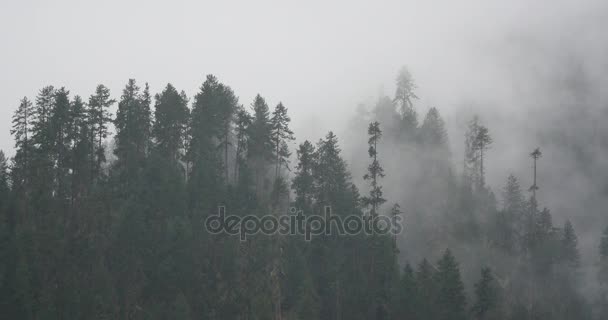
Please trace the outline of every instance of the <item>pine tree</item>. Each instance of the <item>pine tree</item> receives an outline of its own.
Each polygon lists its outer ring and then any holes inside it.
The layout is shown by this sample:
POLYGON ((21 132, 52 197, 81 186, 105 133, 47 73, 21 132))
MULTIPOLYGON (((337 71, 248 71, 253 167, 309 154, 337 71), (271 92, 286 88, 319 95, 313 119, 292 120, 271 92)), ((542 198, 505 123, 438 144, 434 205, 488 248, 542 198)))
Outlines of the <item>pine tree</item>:
POLYGON ((371 188, 369 196, 364 198, 363 200, 366 205, 371 207, 370 213, 371 217, 376 217, 378 214, 378 208, 387 200, 383 198, 382 188, 377 181, 385 176, 383 168, 381 167, 377 158, 378 153, 377 150, 377 146, 382 136, 382 132, 378 122, 374 122, 369 124, 368 131, 369 138, 368 143, 369 147, 368 152, 369 156, 372 160, 372 162, 368 167, 368 172, 363 176, 364 180, 370 181, 371 188))
POLYGON ((57 198, 62 202, 68 197, 70 186, 69 177, 70 165, 69 161, 71 146, 69 139, 71 124, 71 104, 69 96, 69 91, 62 87, 55 92, 54 102, 52 106, 50 122, 50 128, 52 143, 51 151, 53 151, 51 157, 56 163, 55 173, 56 193, 57 198))
POLYGON ((434 107, 431 107, 427 113, 420 128, 419 134, 421 142, 424 145, 436 148, 447 148, 447 134, 444 122, 440 115, 438 110, 434 107))
POLYGON ((52 142, 50 121, 55 98, 55 88, 51 86, 47 86, 41 90, 36 98, 36 105, 34 111, 34 115, 32 123, 33 127, 32 132, 33 136, 32 138, 37 148, 42 153, 48 153, 52 147, 52 142))
POLYGON ((267 174, 268 164, 274 160, 273 153, 274 148, 272 138, 272 127, 269 110, 268 106, 263 98, 258 94, 255 98, 252 105, 253 109, 253 119, 251 125, 249 126, 248 157, 253 167, 255 179, 255 183, 258 196, 260 196, 263 190, 268 190, 268 184, 264 181, 267 174))
POLYGON ((295 207, 306 212, 312 208, 314 192, 314 180, 313 171, 315 167, 315 147, 307 140, 300 144, 297 151, 298 163, 296 167, 296 173, 292 184, 292 188, 296 194, 295 207))
POLYGON ((578 239, 576 235, 575 231, 570 220, 566 220, 563 228, 563 232, 561 240, 561 259, 569 265, 573 267, 579 266, 580 262, 580 257, 578 249, 578 239))
POLYGON ((229 180, 229 147, 232 145, 231 140, 232 129, 235 113, 238 107, 238 99, 230 87, 220 83, 221 93, 220 99, 219 120, 222 128, 218 138, 220 142, 220 147, 223 147, 224 154, 223 161, 224 164, 225 180, 228 184, 229 180))
POLYGON ((347 170, 346 162, 341 158, 341 150, 338 144, 337 136, 332 131, 326 135, 324 140, 320 140, 317 144, 315 157, 317 160, 313 172, 315 183, 315 198, 319 207, 332 204, 334 213, 347 214, 350 212, 341 212, 345 205, 345 193, 349 193, 350 181, 350 175, 347 170))
POLYGON ((272 129, 271 134, 275 152, 275 179, 279 177, 282 164, 287 165, 290 154, 286 143, 295 139, 293 132, 289 127, 290 118, 287 114, 287 109, 281 102, 274 108, 270 122, 272 129))
POLYGON ((409 263, 407 263, 404 268, 397 288, 397 294, 393 297, 395 297, 393 304, 393 319, 417 319, 417 309, 420 305, 420 298, 418 294, 414 272, 409 263))
POLYGON ((493 141, 489 134, 489 130, 479 122, 479 119, 476 115, 469 123, 467 132, 465 135, 465 174, 469 177, 476 187, 483 189, 485 184, 484 152, 489 149, 493 141))
POLYGON ((184 147, 184 138, 189 115, 189 111, 187 106, 188 100, 184 92, 179 93, 171 84, 168 84, 163 91, 155 96, 155 104, 154 121, 152 131, 156 149, 165 157, 170 160, 176 162, 181 159, 181 152, 184 147))
POLYGON ((149 109, 149 95, 146 91, 142 94, 134 79, 129 79, 118 104, 118 108, 114 122, 116 129, 115 141, 116 139, 114 154, 118 157, 116 167, 127 183, 132 182, 133 178, 138 175, 141 170, 144 159, 145 161, 150 134, 149 130, 151 121, 149 109))
POLYGON ((15 112, 12 119, 12 127, 10 133, 14 136, 15 142, 15 155, 13 159, 12 180, 14 186, 19 190, 21 186, 27 188, 27 180, 30 174, 30 160, 32 152, 31 137, 30 133, 32 129, 33 105, 25 96, 21 101, 19 106, 15 112))
POLYGON ((466 298, 464 290, 464 286, 461 279, 458 265, 454 257, 448 248, 437 264, 437 271, 435 275, 437 286, 437 307, 439 320, 453 320, 466 319, 466 298))
POLYGON ((497 246, 508 253, 513 254, 520 248, 526 218, 524 209, 525 203, 519 182, 515 176, 511 174, 507 177, 507 182, 503 190, 503 209, 497 212, 496 228, 494 233, 497 246))
POLYGON ((101 173, 101 167, 106 160, 105 155, 105 149, 103 144, 108 134, 108 125, 112 120, 109 109, 116 101, 110 98, 110 90, 102 84, 100 84, 96 87, 95 94, 90 96, 88 104, 88 115, 91 127, 91 143, 94 147, 94 154, 95 160, 93 161, 95 165, 93 171, 93 176, 98 177, 101 173))
POLYGON ((245 164, 247 157, 247 152, 249 133, 249 127, 252 122, 252 117, 242 105, 237 108, 235 119, 235 137, 236 141, 235 162, 234 174, 235 178, 235 183, 239 183, 241 169, 245 164))
POLYGON ((434 267, 429 263, 427 259, 423 259, 418 266, 415 276, 416 286, 419 300, 418 301, 419 304, 416 311, 416 319, 436 319, 438 311, 436 304, 438 286, 434 267))
POLYGON ((475 285, 475 291, 476 301, 472 308, 472 311, 475 319, 497 319, 497 311, 499 300, 499 288, 491 269, 488 267, 481 268, 481 278, 475 285))
POLYGON ((224 180, 224 172, 225 168, 222 162, 221 141, 221 137, 224 130, 222 119, 224 104, 221 99, 225 93, 225 87, 212 75, 208 75, 199 92, 195 95, 191 113, 191 126, 190 130, 191 138, 187 154, 188 160, 193 164, 188 181, 191 210, 196 210, 204 214, 210 214, 223 200, 219 193, 224 192, 227 181, 224 180))
POLYGON ((93 133, 91 130, 91 122, 89 118, 89 114, 80 96, 75 96, 71 104, 69 126, 70 124, 68 139, 71 145, 70 154, 71 184, 71 200, 75 201, 87 194, 92 180, 93 169, 95 165, 94 155, 94 146, 92 143, 93 133))
POLYGON ((409 71, 405 66, 400 70, 396 80, 396 89, 394 101, 401 110, 402 118, 402 124, 401 126, 403 134, 409 139, 413 138, 418 127, 418 123, 417 114, 413 104, 413 100, 418 98, 414 92, 416 86, 412 77, 409 71))
POLYGON ((478 129, 477 135, 474 142, 474 148, 479 154, 479 159, 480 167, 479 165, 480 175, 480 186, 483 187, 485 186, 485 182, 484 159, 484 153, 490 146, 493 141, 491 137, 487 128, 481 125, 478 129))

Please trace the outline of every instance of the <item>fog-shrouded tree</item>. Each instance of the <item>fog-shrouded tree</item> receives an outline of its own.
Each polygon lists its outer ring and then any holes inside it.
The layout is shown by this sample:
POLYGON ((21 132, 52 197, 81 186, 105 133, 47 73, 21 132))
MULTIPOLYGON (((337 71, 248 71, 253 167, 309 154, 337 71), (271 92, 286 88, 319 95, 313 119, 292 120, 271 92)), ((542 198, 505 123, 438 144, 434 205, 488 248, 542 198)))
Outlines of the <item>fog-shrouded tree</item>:
POLYGON ((246 109, 242 105, 237 108, 235 115, 235 126, 234 131, 236 143, 235 157, 234 174, 234 179, 235 183, 238 183, 240 179, 240 174, 241 170, 246 164, 248 150, 249 127, 252 122, 252 117, 246 109))
POLYGON ((269 109, 265 99, 258 94, 254 99, 252 104, 253 112, 253 118, 249 127, 248 152, 248 158, 253 170, 256 188, 258 195, 261 195, 263 190, 270 190, 270 183, 267 177, 269 166, 274 159, 273 155, 274 147, 272 137, 272 126, 269 109))
POLYGON ((416 319, 436 319, 439 310, 437 309, 436 302, 438 291, 438 283, 435 274, 436 270, 425 257, 419 264, 415 274, 416 287, 418 295, 418 302, 419 304, 416 311, 416 319))
POLYGON ((146 90, 141 92, 134 79, 130 79, 124 89, 118 105, 118 109, 114 121, 114 125, 116 129, 114 154, 118 157, 114 165, 122 184, 128 186, 135 182, 141 172, 147 153, 147 149, 150 144, 150 136, 151 116, 149 108, 150 99, 146 84, 146 90))
POLYGON ((396 79, 396 88, 394 101, 401 112, 402 119, 401 130, 406 139, 411 139, 415 136, 416 130, 418 127, 418 121, 417 114, 412 100, 419 99, 415 93, 416 85, 411 74, 407 68, 403 67, 399 72, 396 79))
POLYGON ((368 130, 369 137, 368 142, 368 154, 372 162, 368 165, 367 173, 363 176, 364 180, 370 181, 370 191, 369 196, 363 198, 364 204, 370 207, 370 216, 375 217, 379 214, 378 209, 386 200, 383 196, 382 186, 379 185, 379 180, 385 176, 384 171, 378 160, 378 144, 382 136, 382 132, 380 128, 380 125, 378 121, 370 123, 368 130))
POLYGON ((465 135, 465 173, 469 178, 475 187, 482 189, 485 188, 485 174, 484 159, 485 153, 490 147, 493 141, 489 133, 488 128, 481 124, 480 119, 476 116, 468 123, 468 130, 465 135))
POLYGON ((154 122, 152 128, 152 134, 156 149, 164 156, 172 161, 179 161, 182 157, 182 152, 185 146, 184 139, 187 127, 189 114, 189 110, 187 106, 188 100, 184 91, 178 92, 173 85, 167 84, 164 90, 155 96, 155 101, 154 122))
POLYGON ((431 107, 428 111, 424 119, 419 131, 419 137, 422 144, 428 146, 436 148, 447 148, 448 142, 447 137, 447 133, 445 128, 445 124, 437 108, 431 107))
POLYGON ((12 120, 12 125, 10 133, 14 136, 15 144, 15 155, 13 159, 12 180, 13 186, 18 189, 27 192, 26 186, 30 173, 30 165, 32 153, 32 147, 31 136, 33 112, 34 112, 32 103, 25 97, 24 97, 15 111, 12 120))
POLYGON ((287 145, 288 142, 295 139, 293 131, 288 127, 291 120, 287 113, 287 108, 281 103, 279 103, 274 110, 271 117, 270 122, 272 129, 271 136, 272 134, 272 141, 274 146, 275 160, 275 179, 279 177, 282 165, 286 164, 290 155, 287 145))
POLYGON ((459 267, 454 256, 448 248, 442 257, 437 263, 437 269, 435 276, 437 287, 437 302, 436 306, 438 310, 438 319, 443 320, 467 319, 466 308, 466 296, 464 290, 464 285, 461 279, 459 267))
MULTIPOLYGON (((518 179, 509 175, 502 196, 503 204, 498 206, 489 187, 482 184, 481 157, 488 145, 479 120, 471 121, 466 137, 465 170, 462 180, 452 174, 444 125, 437 109, 431 108, 419 127, 415 120, 413 80, 404 72, 396 94, 399 99, 380 98, 370 114, 362 114, 357 123, 360 138, 367 131, 369 140, 347 137, 347 146, 363 163, 362 148, 368 148, 370 166, 362 183, 371 187, 371 193, 362 199, 354 182, 339 139, 331 130, 315 144, 304 140, 295 151, 297 158, 291 182, 286 174, 291 142, 286 108, 271 110, 258 94, 249 110, 240 106, 232 89, 210 74, 192 97, 190 113, 186 96, 169 84, 152 98, 149 87, 139 88, 133 79, 125 85, 114 121, 116 131, 109 129, 109 112, 113 102, 108 89, 99 85, 87 103, 66 88, 46 86, 38 93, 34 105, 25 98, 20 101, 10 131, 16 141, 11 164, 0 151, 0 314, 7 319, 330 319, 411 319, 415 320, 502 319, 593 319, 604 319, 608 313, 608 230, 600 240, 597 293, 587 288, 588 265, 583 265, 573 223, 554 226, 550 211, 533 196, 525 200, 518 179), (370 214, 394 222, 402 212, 407 213, 404 237, 360 229, 346 232, 316 232, 308 242, 301 236, 250 234, 243 242, 226 221, 226 229, 216 233, 206 218, 237 216, 293 215, 292 205, 310 218, 314 216, 366 221, 370 214), (383 149, 399 164, 382 178, 383 149), (405 260, 441 257, 434 265, 423 259, 415 272, 405 260), (105 140, 112 139, 115 157, 103 158, 105 140), (391 198, 397 193, 408 198, 390 199, 395 206, 383 209, 384 196, 391 198), (470 290, 472 306, 467 307, 465 287, 470 290), (432 171, 437 165, 429 160, 440 161, 443 171, 432 171), (360 147, 352 149, 348 139, 356 139, 360 147), (451 254, 445 247, 453 248, 460 259, 451 254)), ((316 227, 308 220, 303 227, 316 227)), ((496 175, 493 165, 487 174, 496 175)))
POLYGON ((97 178, 101 173, 101 166, 106 162, 104 142, 108 135, 108 125, 112 122, 112 118, 109 109, 116 101, 111 98, 110 91, 106 86, 99 84, 96 88, 94 93, 89 97, 88 106, 88 115, 91 128, 91 143, 94 147, 94 161, 93 175, 97 178))
POLYGON ((307 140, 300 144, 297 150, 297 154, 298 162, 296 168, 295 177, 293 178, 292 189, 296 192, 295 207, 305 212, 310 213, 314 199, 314 169, 316 164, 314 145, 307 140))
POLYGON ((578 238, 576 234, 573 226, 570 220, 566 220, 563 228, 561 240, 561 260, 565 262, 570 266, 574 267, 578 267, 580 264, 580 255, 578 249, 578 238))
POLYGON ((499 308, 500 299, 499 292, 499 285, 492 272, 491 268, 487 267, 483 267, 481 270, 481 277, 478 282, 474 284, 476 300, 471 310, 475 319, 500 319, 499 308))

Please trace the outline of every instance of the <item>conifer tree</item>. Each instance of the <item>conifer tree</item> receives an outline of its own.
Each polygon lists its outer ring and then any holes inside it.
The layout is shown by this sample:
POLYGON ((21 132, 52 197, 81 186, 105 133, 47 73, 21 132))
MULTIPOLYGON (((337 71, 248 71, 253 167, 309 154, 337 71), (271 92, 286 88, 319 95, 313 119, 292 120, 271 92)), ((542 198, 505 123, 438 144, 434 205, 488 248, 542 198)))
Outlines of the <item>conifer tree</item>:
POLYGON ((372 162, 368 167, 368 171, 364 176, 364 180, 370 181, 371 188, 369 196, 364 198, 363 200, 366 205, 371 207, 370 213, 371 217, 376 217, 378 214, 378 208, 387 200, 383 198, 382 188, 377 181, 385 176, 383 168, 381 167, 377 158, 378 153, 377 150, 377 146, 382 136, 382 132, 378 122, 374 122, 369 124, 368 131, 369 138, 368 143, 369 147, 368 152, 369 156, 372 160, 372 162))
POLYGON ((320 140, 317 144, 315 157, 317 160, 313 171, 315 182, 315 198, 319 206, 334 205, 333 213, 348 214, 345 212, 341 212, 344 207, 345 193, 349 192, 350 180, 350 176, 347 170, 346 163, 341 156, 341 150, 338 144, 337 136, 331 131, 326 135, 324 140, 320 140))
POLYGON ((269 108, 264 99, 258 94, 255 98, 252 105, 253 109, 253 118, 250 126, 249 126, 248 155, 249 160, 252 164, 254 172, 256 189, 259 197, 262 191, 268 189, 267 183, 264 182, 266 176, 269 163, 273 160, 273 151, 274 149, 272 137, 272 126, 270 118, 269 108))
POLYGON ((219 146, 223 148, 224 153, 223 162, 224 164, 225 180, 228 184, 229 180, 229 147, 233 144, 231 143, 232 135, 232 130, 235 113, 238 107, 238 99, 230 87, 220 83, 221 92, 220 93, 219 119, 221 127, 221 130, 218 138, 220 142, 219 146))
POLYGON ((503 209, 497 212, 496 228, 495 233, 496 244, 507 253, 514 254, 520 247, 526 218, 524 209, 525 205, 521 188, 517 179, 514 175, 510 174, 507 179, 507 182, 503 190, 503 209))
POLYGON ((32 139, 38 149, 43 153, 49 152, 52 147, 51 127, 50 122, 55 96, 55 88, 51 86, 48 86, 41 89, 36 99, 36 103, 34 111, 34 115, 32 123, 33 127, 32 131, 33 135, 32 139))
POLYGON ((420 128, 419 136, 423 145, 431 146, 437 148, 447 148, 447 134, 444 122, 440 115, 438 109, 432 106, 427 113, 420 128))
POLYGON ((438 285, 434 267, 430 264, 426 258, 419 263, 415 276, 416 285, 419 301, 418 299, 419 305, 416 311, 416 319, 436 319, 438 310, 436 304, 438 285))
POLYGON ((412 77, 409 71, 405 66, 400 70, 396 80, 396 89, 394 101, 399 109, 401 110, 402 118, 402 124, 401 126, 403 134, 409 139, 413 138, 417 128, 418 128, 418 123, 417 114, 413 104, 413 100, 418 98, 414 92, 416 86, 412 77))
POLYGON ((165 157, 175 162, 181 159, 181 152, 184 147, 184 137, 189 115, 189 111, 187 106, 188 100, 184 92, 179 93, 171 84, 168 84, 163 91, 155 96, 155 104, 154 121, 152 131, 156 149, 165 157))
POLYGON ((52 106, 50 122, 50 128, 52 143, 51 149, 53 152, 51 157, 56 163, 55 174, 57 197, 62 201, 68 197, 70 184, 68 180, 69 176, 70 165, 69 161, 71 146, 69 139, 71 124, 71 105, 69 95, 69 91, 62 87, 55 92, 54 102, 52 106))
POLYGON ((464 290, 464 286, 461 279, 458 264, 448 248, 442 257, 437 263, 437 271, 435 275, 437 286, 437 298, 438 320, 453 320, 466 319, 466 298, 464 290))
POLYGON ((293 132, 289 127, 289 124, 291 120, 287 113, 287 109, 281 102, 274 108, 270 122, 272 129, 271 134, 275 152, 275 179, 279 177, 281 167, 283 164, 287 164, 288 158, 290 154, 286 143, 295 139, 293 132))
POLYGON ((420 307, 420 298, 418 294, 414 272, 409 263, 405 264, 397 289, 397 294, 394 296, 395 300, 393 304, 393 318, 398 319, 417 319, 417 308, 420 307))
POLYGON ((561 259, 568 264, 573 267, 579 266, 580 262, 580 257, 578 249, 578 239, 575 232, 574 228, 570 220, 566 220, 564 224, 562 237, 561 240, 561 259))
POLYGON ((235 183, 238 183, 241 169, 245 164, 247 157, 247 152, 249 132, 249 127, 252 122, 252 117, 242 105, 237 108, 235 119, 235 137, 236 141, 235 162, 234 174, 235 178, 235 183))
POLYGON ((499 290, 498 285, 490 267, 484 267, 481 271, 481 278, 475 285, 475 291, 476 301, 472 308, 472 311, 475 319, 497 319, 497 310, 499 301, 499 290))
POLYGON ((10 133, 14 136, 15 144, 15 155, 13 159, 12 179, 13 185, 19 189, 23 186, 25 187, 30 173, 30 159, 32 151, 31 138, 30 133, 32 129, 33 105, 25 96, 21 101, 19 106, 15 112, 12 119, 12 127, 10 133))
POLYGON ((491 137, 487 128, 483 126, 479 126, 477 134, 475 138, 474 144, 474 148, 479 154, 480 185, 481 187, 485 186, 484 152, 488 149, 493 141, 491 137))
POLYGON ((89 115, 83 102, 80 96, 75 96, 71 104, 70 117, 69 124, 70 124, 68 140, 71 146, 70 153, 71 181, 71 199, 74 201, 85 195, 88 191, 92 180, 93 169, 95 165, 94 161, 94 146, 91 141, 93 136, 91 129, 89 115))
POLYGON ((292 183, 292 187, 296 194, 295 207, 304 211, 312 209, 314 190, 314 179, 313 172, 315 165, 315 147, 307 140, 300 144, 297 151, 298 163, 296 167, 296 173, 292 183))
POLYGON ((225 184, 223 172, 222 156, 217 143, 223 131, 222 123, 220 118, 222 105, 221 98, 224 93, 224 86, 212 75, 208 75, 199 92, 195 95, 191 115, 191 139, 187 153, 188 159, 192 164, 189 181, 191 206, 198 207, 208 214, 215 204, 219 203, 219 193, 225 184))
POLYGON ((93 172, 94 177, 98 177, 101 172, 101 167, 106 160, 105 151, 103 144, 108 134, 108 124, 112 122, 111 114, 110 114, 109 109, 116 101, 110 98, 110 90, 102 84, 100 84, 96 87, 95 94, 90 96, 88 104, 88 115, 91 127, 91 143, 94 147, 94 158, 95 156, 93 172))

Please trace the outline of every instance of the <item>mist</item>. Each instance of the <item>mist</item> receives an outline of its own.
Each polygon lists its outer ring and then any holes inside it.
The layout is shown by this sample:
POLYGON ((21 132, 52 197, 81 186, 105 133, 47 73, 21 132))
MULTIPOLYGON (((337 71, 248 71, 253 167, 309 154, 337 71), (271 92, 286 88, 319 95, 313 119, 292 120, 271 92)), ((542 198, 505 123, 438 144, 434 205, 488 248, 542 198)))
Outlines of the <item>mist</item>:
MULTIPOLYGON (((43 86, 66 87, 72 96, 89 97, 102 82, 118 101, 128 79, 136 79, 141 88, 148 82, 151 94, 161 92, 168 82, 184 92, 193 106, 209 73, 233 90, 239 104, 252 111, 259 93, 271 107, 283 102, 288 109, 295 140, 289 142, 291 170, 285 172, 286 182, 297 176, 298 146, 307 139, 314 144, 331 131, 335 133, 354 184, 363 196, 369 192, 369 182, 363 178, 369 165, 367 125, 377 120, 386 136, 376 151, 387 176, 380 180, 387 203, 382 206, 385 215, 395 202, 403 208, 406 228, 397 241, 399 266, 416 265, 421 259, 437 260, 449 246, 459 261, 467 295, 472 297, 480 268, 492 260, 504 262, 505 269, 515 265, 512 259, 496 253, 487 245, 448 234, 442 224, 451 210, 453 187, 464 179, 465 135, 474 116, 489 130, 493 141, 484 157, 485 185, 497 211, 502 210, 504 188, 510 173, 517 177, 527 200, 532 196, 527 190, 533 184, 531 152, 538 147, 543 155, 538 161, 536 199, 540 208, 549 208, 556 229, 570 220, 576 231, 581 261, 576 287, 592 304, 600 288, 596 278, 601 267, 599 249, 602 232, 608 225, 608 71, 608 3, 604 1, 387 1, 151 1, 25 1, 0 3, 0 126, 6 130, 0 137, 0 148, 9 157, 15 156, 15 142, 9 133, 13 114, 23 96, 34 97, 43 86), (394 103, 397 75, 405 66, 415 82, 413 107, 421 124, 430 108, 438 109, 447 133, 447 153, 431 151, 388 137, 391 119, 378 117, 377 105, 394 103), (429 179, 425 164, 449 159, 441 173, 429 179)), ((109 137, 105 142, 108 163, 115 163, 114 140, 109 137)), ((236 146, 225 159, 231 168, 238 165, 236 146)), ((474 217, 481 225, 490 224, 492 212, 474 217)), ((501 280, 524 275, 498 269, 501 280)), ((109 109, 112 116, 118 112, 116 103, 109 109)), ((111 134, 121 130, 110 125, 111 134)))

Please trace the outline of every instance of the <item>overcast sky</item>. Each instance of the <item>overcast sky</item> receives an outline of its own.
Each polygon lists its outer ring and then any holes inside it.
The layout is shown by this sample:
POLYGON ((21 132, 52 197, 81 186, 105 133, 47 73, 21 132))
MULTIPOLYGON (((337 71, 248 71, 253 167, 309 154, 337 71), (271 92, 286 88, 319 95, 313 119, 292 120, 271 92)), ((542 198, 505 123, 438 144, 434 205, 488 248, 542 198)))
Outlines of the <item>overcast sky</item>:
POLYGON ((261 93, 272 106, 281 101, 290 109, 297 135, 315 139, 323 132, 338 126, 358 103, 369 100, 380 92, 392 95, 392 83, 399 66, 408 65, 419 86, 421 109, 434 104, 446 113, 462 98, 490 90, 500 96, 504 66, 494 56, 511 34, 559 34, 577 23, 597 18, 600 1, 581 6, 582 1, 302 1, 137 1, 119 0, 89 1, 85 0, 61 1, 2 0, 0 4, 0 124, 4 131, 0 136, 0 149, 12 150, 12 140, 9 136, 10 117, 23 95, 33 99, 40 88, 45 85, 64 86, 87 99, 99 82, 111 88, 113 96, 117 98, 128 78, 135 78, 139 83, 149 82, 153 92, 158 92, 169 81, 192 97, 208 73, 213 73, 223 82, 232 86, 243 104, 249 105, 256 93, 261 93))

